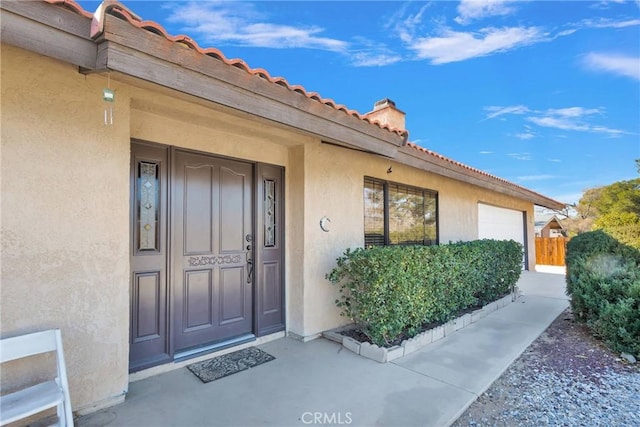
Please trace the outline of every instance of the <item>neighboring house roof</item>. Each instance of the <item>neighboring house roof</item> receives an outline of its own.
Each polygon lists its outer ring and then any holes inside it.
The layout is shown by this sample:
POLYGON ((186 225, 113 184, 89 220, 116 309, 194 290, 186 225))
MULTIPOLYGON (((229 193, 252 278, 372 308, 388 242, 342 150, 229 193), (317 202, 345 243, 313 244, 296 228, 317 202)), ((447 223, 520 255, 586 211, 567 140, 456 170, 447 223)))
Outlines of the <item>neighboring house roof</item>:
POLYGON ((72 0, 42 0, 47 3, 72 11, 78 19, 73 19, 67 14, 44 13, 32 9, 33 2, 1 2, 0 7, 15 14, 17 19, 2 19, 2 38, 4 42, 78 65, 84 73, 103 72, 114 73, 126 81, 130 78, 145 81, 225 106, 273 123, 295 128, 330 142, 385 156, 396 161, 424 170, 522 199, 553 209, 562 209, 564 204, 511 182, 453 160, 412 143, 407 143, 408 133, 405 129, 398 129, 359 113, 298 85, 291 85, 283 77, 271 77, 266 70, 260 68, 252 69, 241 59, 228 59, 217 49, 200 47, 193 39, 184 35, 172 36, 158 23, 140 19, 124 5, 114 0, 104 1, 93 15, 72 0), (168 69, 180 67, 182 79, 178 80, 168 69), (33 22, 47 25, 46 30, 37 27, 33 22), (50 29, 60 30, 54 37, 50 29), (23 36, 26 31, 31 37, 23 36))
POLYGON ((563 232, 565 231, 565 228, 555 214, 552 217, 546 220, 539 220, 535 222, 535 231, 538 232, 546 228, 560 230, 563 232))

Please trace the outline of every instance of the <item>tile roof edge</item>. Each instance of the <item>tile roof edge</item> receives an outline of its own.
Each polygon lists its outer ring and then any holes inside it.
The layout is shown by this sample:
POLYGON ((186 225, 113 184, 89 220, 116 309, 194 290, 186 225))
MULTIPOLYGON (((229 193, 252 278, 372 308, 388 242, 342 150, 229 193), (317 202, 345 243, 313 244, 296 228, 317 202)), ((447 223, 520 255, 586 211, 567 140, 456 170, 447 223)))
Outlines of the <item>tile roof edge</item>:
POLYGON ((506 185, 518 190, 527 192, 561 205, 563 203, 527 188, 514 183, 505 179, 457 161, 425 148, 411 142, 407 142, 405 146, 416 151, 430 156, 442 161, 447 162, 459 168, 462 168, 474 173, 493 180, 503 185, 506 185))
POLYGON ((228 59, 219 49, 211 47, 203 48, 191 37, 184 35, 170 35, 162 25, 154 21, 143 20, 126 6, 117 0, 104 0, 99 6, 94 13, 87 12, 83 7, 73 0, 42 0, 53 5, 63 6, 82 16, 92 19, 90 36, 93 40, 97 38, 104 32, 104 18, 106 14, 122 18, 135 27, 149 31, 162 36, 171 42, 183 44, 203 55, 209 56, 219 60, 228 65, 240 68, 248 73, 298 93, 310 99, 363 121, 397 135, 403 138, 403 144, 406 144, 408 137, 408 130, 393 128, 376 120, 371 122, 365 115, 341 105, 330 99, 322 98, 318 93, 307 91, 303 86, 290 84, 284 77, 273 77, 263 68, 251 68, 243 59, 228 59))
POLYGON ((93 18, 93 14, 90 12, 85 10, 83 7, 73 0, 42 0, 47 3, 52 4, 63 6, 76 13, 82 16, 89 18, 93 18))

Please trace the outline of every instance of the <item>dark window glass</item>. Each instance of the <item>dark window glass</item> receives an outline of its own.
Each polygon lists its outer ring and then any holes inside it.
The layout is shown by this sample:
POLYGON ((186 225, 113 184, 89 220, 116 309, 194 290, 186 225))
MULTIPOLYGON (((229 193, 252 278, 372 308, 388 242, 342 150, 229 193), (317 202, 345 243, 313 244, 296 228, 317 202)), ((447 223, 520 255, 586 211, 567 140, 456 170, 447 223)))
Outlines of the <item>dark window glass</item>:
POLYGON ((425 191, 425 207, 424 211, 425 227, 424 245, 433 245, 438 243, 437 198, 437 193, 429 191, 425 191))
POLYGON ((369 178, 365 178, 364 193, 365 217, 365 247, 389 244, 396 245, 426 245, 437 244, 437 193, 432 191, 394 183, 390 183, 369 178))
POLYGON ((385 245, 385 233, 384 216, 385 208, 384 185, 371 179, 365 178, 364 193, 364 218, 365 240, 365 247, 385 245))

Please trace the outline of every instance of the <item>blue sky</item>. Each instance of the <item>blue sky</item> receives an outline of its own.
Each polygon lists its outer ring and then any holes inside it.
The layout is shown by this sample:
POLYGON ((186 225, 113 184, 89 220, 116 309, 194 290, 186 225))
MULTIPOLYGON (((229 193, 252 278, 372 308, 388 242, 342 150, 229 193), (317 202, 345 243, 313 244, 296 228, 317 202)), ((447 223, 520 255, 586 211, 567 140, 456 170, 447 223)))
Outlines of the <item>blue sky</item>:
MULTIPOLYGON (((124 1, 140 18, 159 22, 171 34, 187 34, 204 47, 217 47, 229 58, 241 58, 253 68, 264 68, 270 73, 365 114, 378 99, 390 98, 405 112, 410 141, 567 203, 577 202, 585 189, 637 177, 634 159, 640 158, 640 1, 473 1, 400 2, 396 1, 256 1, 124 1)), ((98 1, 78 1, 86 10, 95 11, 98 1)))

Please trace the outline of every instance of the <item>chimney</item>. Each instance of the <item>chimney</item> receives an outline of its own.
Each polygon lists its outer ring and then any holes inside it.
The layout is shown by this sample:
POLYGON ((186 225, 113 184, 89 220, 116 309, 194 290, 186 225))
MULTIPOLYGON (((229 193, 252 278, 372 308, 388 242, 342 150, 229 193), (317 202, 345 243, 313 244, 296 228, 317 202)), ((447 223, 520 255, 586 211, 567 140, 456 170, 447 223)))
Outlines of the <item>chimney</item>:
POLYGON ((378 121, 383 125, 387 125, 392 129, 405 131, 405 113, 402 111, 396 108, 395 102, 387 98, 375 102, 373 111, 367 113, 363 116, 373 122, 378 121))

